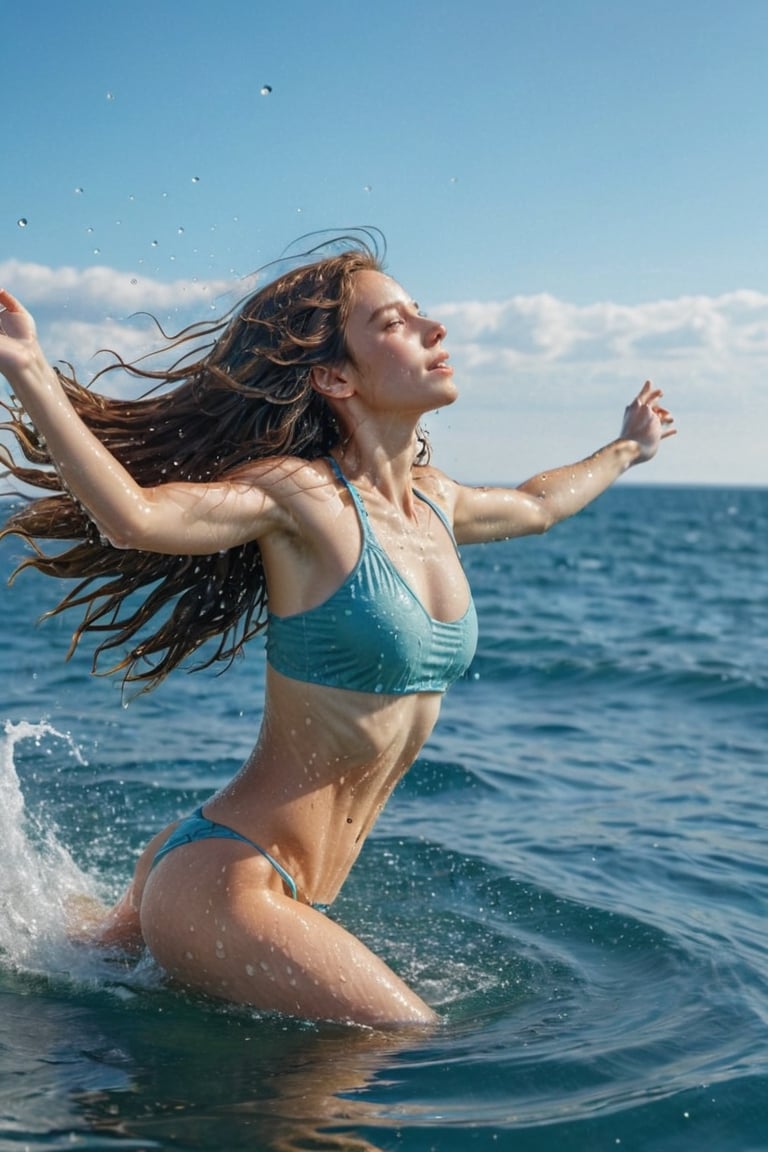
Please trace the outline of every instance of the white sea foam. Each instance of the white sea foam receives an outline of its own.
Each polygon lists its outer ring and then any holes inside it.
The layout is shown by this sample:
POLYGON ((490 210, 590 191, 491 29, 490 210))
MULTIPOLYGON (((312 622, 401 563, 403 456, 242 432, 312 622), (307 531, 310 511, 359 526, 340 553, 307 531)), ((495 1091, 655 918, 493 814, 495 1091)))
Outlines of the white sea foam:
POLYGON ((81 869, 53 831, 27 809, 16 766, 16 748, 21 742, 31 740, 39 746, 65 743, 71 755, 82 762, 81 754, 71 736, 59 732, 47 722, 6 721, 0 747, 0 842, 4 847, 4 860, 0 880, 0 963, 16 971, 89 985, 115 981, 115 956, 77 940, 78 922, 90 914, 99 898, 99 880, 81 869))

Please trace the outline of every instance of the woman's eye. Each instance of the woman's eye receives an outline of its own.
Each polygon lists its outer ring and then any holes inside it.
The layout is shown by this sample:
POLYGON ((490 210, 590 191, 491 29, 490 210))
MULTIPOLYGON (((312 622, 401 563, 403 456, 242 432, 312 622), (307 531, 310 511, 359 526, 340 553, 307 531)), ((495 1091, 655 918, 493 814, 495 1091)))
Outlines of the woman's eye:
POLYGON ((391 320, 385 325, 386 329, 391 329, 402 325, 404 322, 402 318, 398 317, 391 320))

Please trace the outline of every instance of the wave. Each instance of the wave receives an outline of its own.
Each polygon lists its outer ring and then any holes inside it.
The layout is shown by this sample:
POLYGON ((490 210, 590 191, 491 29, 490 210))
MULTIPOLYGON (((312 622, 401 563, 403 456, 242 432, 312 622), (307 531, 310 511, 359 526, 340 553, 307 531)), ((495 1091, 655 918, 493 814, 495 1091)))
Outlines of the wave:
POLYGON ((43 977, 48 983, 63 983, 82 988, 111 987, 133 981, 138 986, 152 986, 158 976, 150 963, 137 968, 114 953, 94 947, 87 939, 87 927, 103 908, 104 886, 95 871, 87 871, 80 867, 46 818, 44 809, 27 810, 16 767, 17 753, 25 742, 31 742, 38 751, 53 756, 71 756, 82 766, 84 762, 80 750, 69 735, 60 732, 47 722, 5 722, 0 751, 0 839, 4 847, 4 865, 0 887, 0 967, 25 978, 43 977))

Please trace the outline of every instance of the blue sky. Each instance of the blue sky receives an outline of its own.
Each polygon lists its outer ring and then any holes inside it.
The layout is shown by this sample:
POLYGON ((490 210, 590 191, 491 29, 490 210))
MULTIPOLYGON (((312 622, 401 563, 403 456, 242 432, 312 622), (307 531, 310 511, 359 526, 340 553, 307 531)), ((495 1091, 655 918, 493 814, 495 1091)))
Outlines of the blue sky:
POLYGON ((585 455, 617 433, 624 404, 648 375, 664 388, 681 430, 653 464, 628 478, 649 482, 768 484, 764 445, 768 411, 768 7, 764 0, 648 2, 581 0, 362 4, 346 0, 263 2, 76 2, 61 6, 30 0, 3 13, 0 64, 4 92, 0 232, 0 278, 34 309, 49 356, 71 359, 88 375, 93 351, 106 344, 140 352, 148 335, 129 315, 145 307, 172 321, 210 314, 232 302, 237 280, 275 257, 302 232, 372 224, 387 236, 389 270, 450 329, 447 342, 463 394, 456 407, 429 420, 438 462, 460 479, 518 482, 534 471, 585 455))

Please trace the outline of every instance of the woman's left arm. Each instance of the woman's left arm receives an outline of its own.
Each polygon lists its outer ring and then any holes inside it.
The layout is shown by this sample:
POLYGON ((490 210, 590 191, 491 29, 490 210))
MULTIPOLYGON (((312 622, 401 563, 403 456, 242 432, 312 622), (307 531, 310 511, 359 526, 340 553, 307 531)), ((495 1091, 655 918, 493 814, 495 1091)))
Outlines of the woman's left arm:
POLYGON ((557 523, 575 514, 601 494, 631 466, 649 460, 655 455, 661 440, 675 434, 672 415, 659 403, 663 393, 647 381, 638 395, 626 408, 620 436, 584 460, 536 475, 515 488, 458 488, 454 508, 454 533, 458 544, 479 543, 544 532, 557 523))

